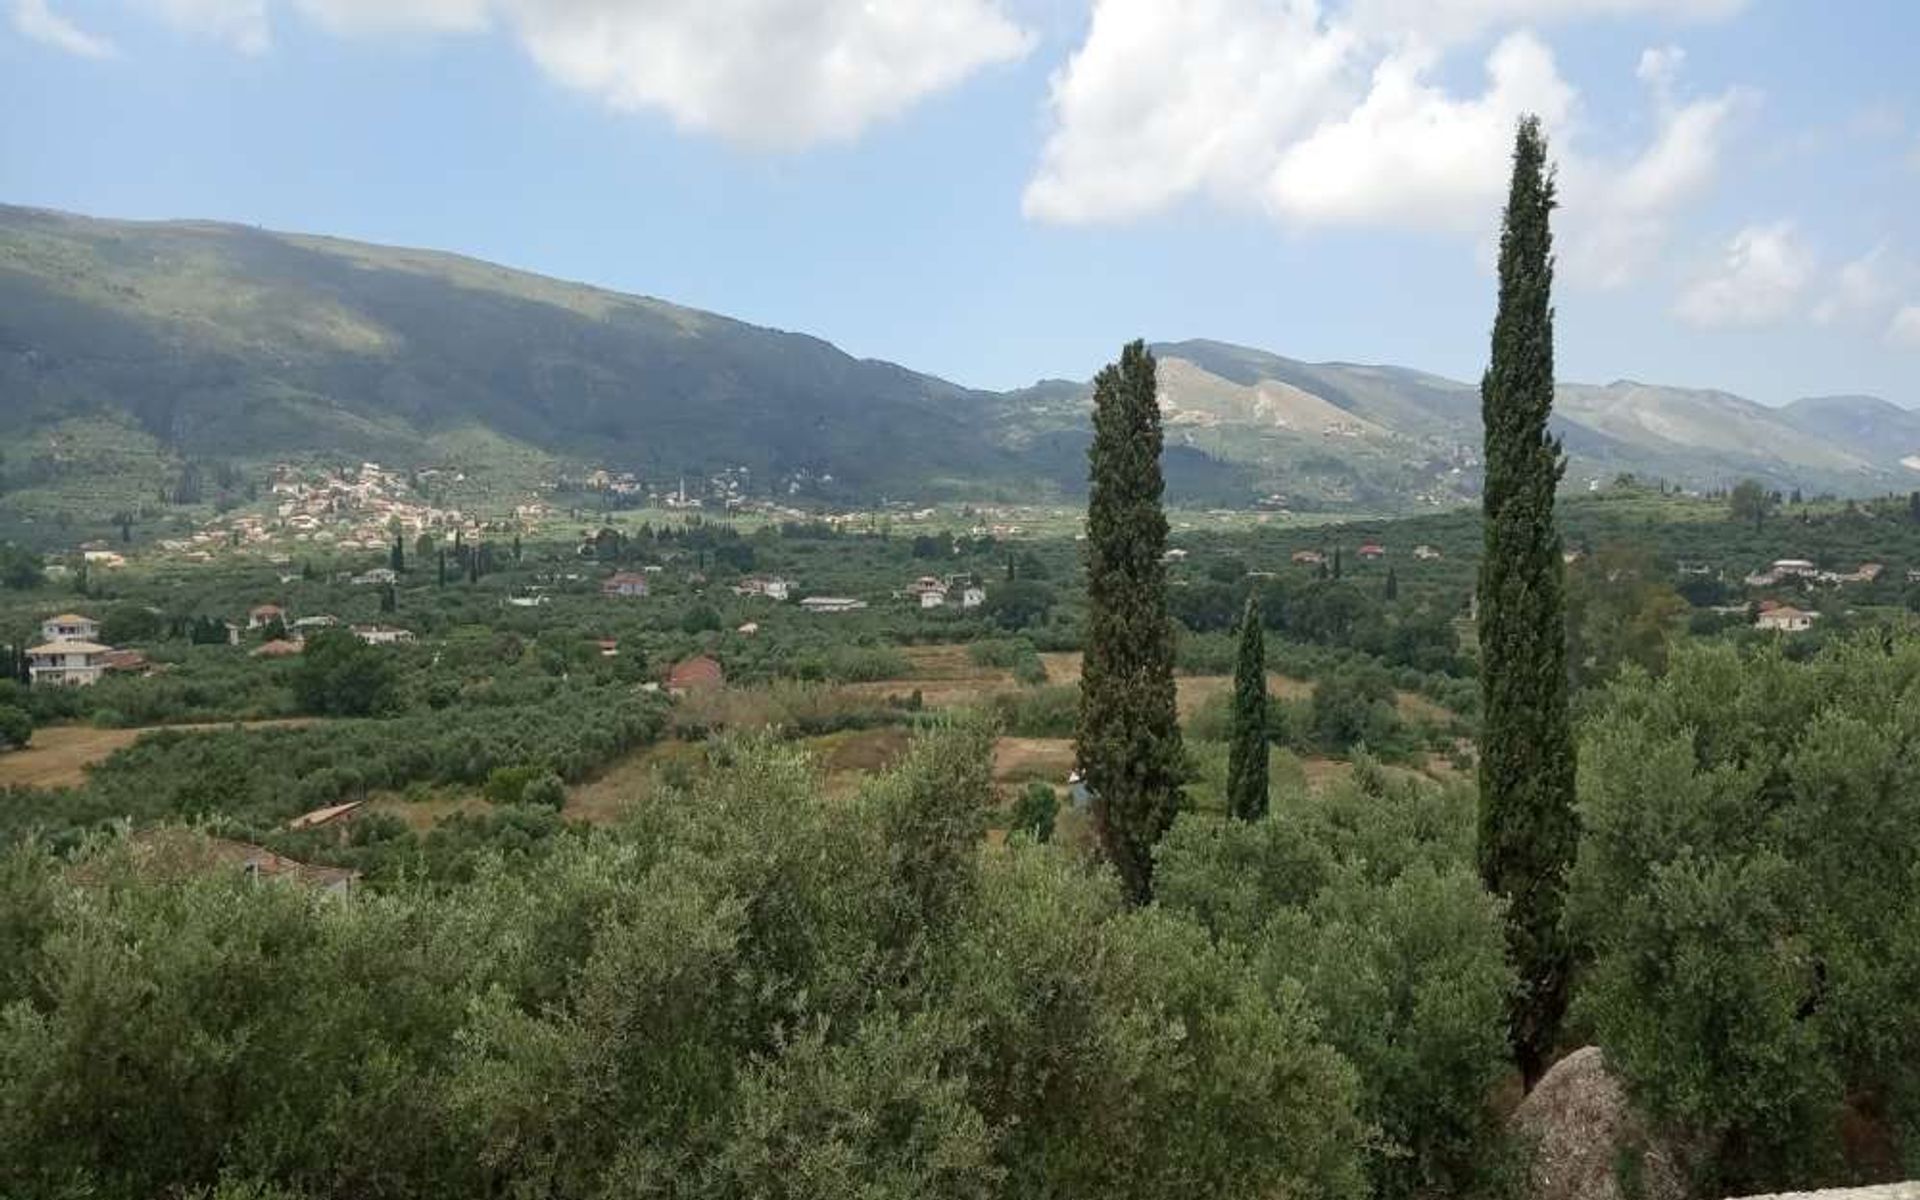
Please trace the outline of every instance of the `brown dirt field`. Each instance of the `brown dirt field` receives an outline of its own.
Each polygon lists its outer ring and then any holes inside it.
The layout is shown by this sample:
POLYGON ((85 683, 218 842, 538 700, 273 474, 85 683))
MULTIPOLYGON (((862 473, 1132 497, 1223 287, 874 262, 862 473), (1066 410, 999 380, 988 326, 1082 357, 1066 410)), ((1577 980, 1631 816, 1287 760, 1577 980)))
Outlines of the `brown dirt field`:
POLYGON ((374 812, 397 817, 414 833, 425 833, 455 813, 480 814, 491 810, 492 804, 477 792, 459 792, 437 793, 425 800, 410 801, 398 794, 389 792, 373 795, 365 807, 348 818, 352 820, 362 812, 374 812))
POLYGON ((1049 684, 1067 684, 1076 683, 1080 680, 1082 672, 1082 656, 1080 652, 1049 652, 1038 655, 1046 670, 1049 684))
POLYGON ((646 798, 656 786, 658 768, 677 761, 691 770, 698 770, 704 762, 705 752, 701 744, 670 740, 644 747, 618 760, 596 778, 570 788, 563 814, 568 820, 581 820, 596 824, 611 824, 631 805, 646 798))
POLYGON ((993 776, 996 782, 1005 784, 1024 783, 1035 780, 1059 785, 1073 768, 1075 760, 1073 742, 1069 739, 1003 737, 996 740, 994 753, 993 776))
POLYGON ((85 783, 85 770, 147 734, 162 729, 189 732, 202 732, 241 726, 249 728, 292 727, 314 723, 310 717, 264 721, 191 724, 121 729, 103 729, 78 725, 38 727, 27 749, 0 754, 0 786, 77 787, 85 783))
MULTIPOLYGON (((1229 675, 1183 675, 1176 678, 1178 712, 1182 719, 1188 718, 1210 699, 1222 693, 1230 691, 1233 685, 1233 677, 1229 675)), ((1312 696, 1313 684, 1269 671, 1267 678, 1269 694, 1276 699, 1285 700, 1306 699, 1312 696)))
POLYGON ((963 680, 1012 681, 1008 670, 983 666, 973 661, 968 644, 962 643, 903 647, 902 653, 913 666, 913 679, 921 681, 963 680))

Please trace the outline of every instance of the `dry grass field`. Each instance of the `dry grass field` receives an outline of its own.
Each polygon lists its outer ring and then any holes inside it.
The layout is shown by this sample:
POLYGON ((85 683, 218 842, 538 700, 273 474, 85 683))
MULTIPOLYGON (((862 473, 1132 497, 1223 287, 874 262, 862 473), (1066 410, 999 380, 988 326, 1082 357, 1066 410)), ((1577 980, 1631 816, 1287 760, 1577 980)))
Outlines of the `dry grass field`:
MULTIPOLYGON (((0 787, 21 786, 41 788, 76 787, 85 782, 85 770, 149 733, 164 729, 191 732, 230 728, 239 723, 222 723, 110 729, 79 725, 49 726, 36 729, 27 749, 0 754, 0 787)), ((310 717, 245 723, 250 728, 311 724, 310 717)))

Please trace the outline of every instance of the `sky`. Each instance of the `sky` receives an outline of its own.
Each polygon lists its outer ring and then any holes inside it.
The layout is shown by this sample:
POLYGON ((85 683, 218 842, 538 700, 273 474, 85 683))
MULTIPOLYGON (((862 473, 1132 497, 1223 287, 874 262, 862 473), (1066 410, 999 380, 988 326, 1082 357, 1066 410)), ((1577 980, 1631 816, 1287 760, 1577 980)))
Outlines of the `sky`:
POLYGON ((0 201, 123 218, 203 218, 447 250, 823 336, 849 350, 986 388, 1089 375, 1128 339, 1216 338, 1304 359, 1394 363, 1470 380, 1484 367, 1493 301, 1492 263, 1515 119, 1538 112, 1558 163, 1558 353, 1561 378, 1723 388, 1772 404, 1806 395, 1868 393, 1920 407, 1920 6, 1908 0, 787 0, 0 0, 0 201))

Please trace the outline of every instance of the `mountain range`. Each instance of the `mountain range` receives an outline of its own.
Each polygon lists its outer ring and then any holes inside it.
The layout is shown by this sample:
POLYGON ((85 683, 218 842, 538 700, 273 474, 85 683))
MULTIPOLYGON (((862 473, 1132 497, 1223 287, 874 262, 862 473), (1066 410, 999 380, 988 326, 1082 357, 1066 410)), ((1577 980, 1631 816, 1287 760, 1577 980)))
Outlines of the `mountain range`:
MULTIPOLYGON (((57 495, 78 506, 145 494, 187 458, 249 465, 287 459, 376 460, 395 466, 445 466, 524 481, 599 465, 659 480, 743 468, 753 492, 835 500, 1071 497, 1083 487, 1089 384, 1058 379, 1003 393, 967 387, 887 362, 855 358, 815 337, 756 326, 672 303, 559 281, 454 255, 203 222, 124 222, 0 205, 0 510, 57 495)), ((1192 504, 1388 511, 1461 502, 1478 488, 1479 402, 1476 386, 1401 367, 1304 362, 1217 341, 1158 343, 1170 494, 1192 504)), ((1623 382, 1561 385, 1554 420, 1568 454, 1570 488, 1628 472, 1704 489, 1752 476, 1776 487, 1866 495, 1920 484, 1920 414, 1871 396, 1816 397, 1775 409, 1726 393, 1623 382)))

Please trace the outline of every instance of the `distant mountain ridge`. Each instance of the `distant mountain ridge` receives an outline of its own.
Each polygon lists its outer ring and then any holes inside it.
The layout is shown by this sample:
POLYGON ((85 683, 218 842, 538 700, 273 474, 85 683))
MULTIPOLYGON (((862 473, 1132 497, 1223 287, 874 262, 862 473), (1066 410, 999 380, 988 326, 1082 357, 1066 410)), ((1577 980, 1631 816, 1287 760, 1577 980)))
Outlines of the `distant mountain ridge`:
MULTIPOLYGON (((659 478, 741 469, 757 492, 829 499, 1074 497, 1083 488, 1089 385, 1055 379, 1005 393, 971 388, 883 361, 856 359, 821 339, 447 254, 201 222, 119 222, 0 205, 0 435, 12 448, 0 464, 0 507, 64 481, 77 496, 93 471, 101 489, 190 456, 248 462, 320 457, 507 471, 532 479, 578 465, 604 465, 659 478)), ((1396 366, 1305 362, 1218 341, 1159 343, 1171 494, 1191 503, 1389 510, 1460 502, 1478 491, 1479 401, 1475 386, 1396 366)), ((1622 383, 1561 385, 1555 424, 1569 452, 1569 487, 1627 472, 1708 488, 1753 475, 1777 487, 1865 494, 1920 485, 1920 414, 1873 397, 1813 397, 1775 410, 1727 393, 1622 383)))

